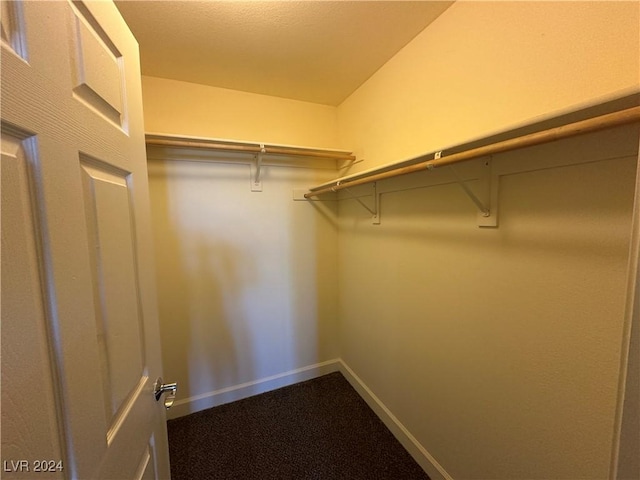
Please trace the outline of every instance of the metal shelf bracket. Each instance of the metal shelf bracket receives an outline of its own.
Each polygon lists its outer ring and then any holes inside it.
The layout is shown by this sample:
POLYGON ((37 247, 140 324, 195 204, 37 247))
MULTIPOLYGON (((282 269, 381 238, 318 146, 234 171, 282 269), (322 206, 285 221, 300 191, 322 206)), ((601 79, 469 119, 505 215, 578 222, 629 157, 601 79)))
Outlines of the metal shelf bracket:
POLYGON ((251 165, 251 192, 262 192, 262 183, 261 172, 262 166, 263 156, 266 152, 265 144, 260 144, 260 152, 254 155, 254 161, 251 165))
POLYGON ((374 203, 373 208, 370 207, 366 204, 358 197, 355 196, 348 188, 344 188, 344 190, 351 198, 355 200, 372 215, 372 224, 376 225, 380 225, 380 195, 377 188, 377 183, 373 181, 372 186, 373 191, 372 194, 374 203))
POLYGON ((498 177, 492 173, 492 163, 491 159, 487 159, 483 164, 481 174, 478 180, 481 193, 479 196, 475 194, 458 174, 453 166, 449 164, 448 168, 459 185, 479 210, 477 219, 479 227, 498 227, 498 221, 497 211, 498 201, 498 177))

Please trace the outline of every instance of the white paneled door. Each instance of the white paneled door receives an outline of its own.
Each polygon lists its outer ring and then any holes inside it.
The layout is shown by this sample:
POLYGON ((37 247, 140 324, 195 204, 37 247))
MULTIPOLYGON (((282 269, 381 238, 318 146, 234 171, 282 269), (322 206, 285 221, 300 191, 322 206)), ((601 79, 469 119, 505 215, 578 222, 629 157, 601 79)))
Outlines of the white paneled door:
POLYGON ((138 49, 136 42, 112 2, 50 1, 2 1, 1 115, 2 119, 1 210, 2 256, 2 478, 54 478, 103 479, 169 478, 169 469, 164 406, 153 397, 154 382, 161 374, 157 312, 155 293, 138 49))

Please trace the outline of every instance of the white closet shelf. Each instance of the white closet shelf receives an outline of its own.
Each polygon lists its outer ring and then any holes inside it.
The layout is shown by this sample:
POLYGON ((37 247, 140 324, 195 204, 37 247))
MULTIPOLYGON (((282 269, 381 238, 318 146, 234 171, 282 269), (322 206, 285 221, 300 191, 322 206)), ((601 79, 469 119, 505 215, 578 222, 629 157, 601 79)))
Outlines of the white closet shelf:
POLYGON ((304 195, 306 199, 360 185, 373 183, 382 180, 425 170, 429 170, 475 159, 486 156, 550 142, 579 135, 633 123, 640 122, 640 106, 630 108, 602 115, 525 135, 446 155, 441 151, 417 157, 413 159, 384 166, 364 172, 349 175, 309 189, 304 195))
POLYGON ((355 161, 355 155, 351 152, 338 150, 260 143, 241 142, 237 141, 197 137, 179 136, 165 134, 147 133, 145 139, 147 146, 155 146, 175 148, 203 149, 222 152, 243 153, 254 155, 290 156, 334 160, 355 161))

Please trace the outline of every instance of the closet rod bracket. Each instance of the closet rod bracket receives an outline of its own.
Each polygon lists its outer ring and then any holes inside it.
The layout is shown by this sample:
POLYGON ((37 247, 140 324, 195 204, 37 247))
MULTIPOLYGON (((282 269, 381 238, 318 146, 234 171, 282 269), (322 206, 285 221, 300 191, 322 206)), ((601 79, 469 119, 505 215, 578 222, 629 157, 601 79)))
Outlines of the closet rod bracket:
POLYGON ((465 182, 458 174, 455 169, 451 164, 449 167, 449 170, 452 174, 458 184, 477 207, 483 217, 490 217, 490 210, 478 197, 469 187, 465 182))
POLYGON ((492 168, 492 158, 484 159, 477 181, 479 194, 475 193, 458 174, 451 164, 448 168, 458 184, 476 206, 478 208, 477 221, 479 227, 498 227, 498 176, 495 175, 492 168))
POLYGON ((376 225, 380 225, 380 195, 377 188, 377 182, 373 182, 372 185, 373 190, 372 195, 374 204, 372 209, 358 197, 353 194, 348 188, 342 188, 353 200, 355 200, 372 215, 372 224, 376 225))
POLYGON ((479 227, 498 227, 499 197, 499 176, 493 167, 492 156, 483 161, 479 182, 481 193, 481 198, 485 199, 484 205, 487 205, 487 212, 478 212, 477 222, 479 227))
POLYGON ((263 156, 266 152, 265 144, 260 144, 260 152, 254 155, 254 161, 251 165, 251 192, 262 192, 262 183, 261 172, 262 168, 263 156))

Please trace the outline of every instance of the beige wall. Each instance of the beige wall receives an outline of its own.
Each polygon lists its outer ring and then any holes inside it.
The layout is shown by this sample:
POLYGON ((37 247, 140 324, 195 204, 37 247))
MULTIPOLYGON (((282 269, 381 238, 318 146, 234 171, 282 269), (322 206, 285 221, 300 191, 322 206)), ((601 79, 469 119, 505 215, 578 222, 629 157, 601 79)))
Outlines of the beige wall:
POLYGON ((147 76, 143 76, 143 97, 146 132, 177 134, 233 140, 326 148, 337 148, 336 108, 329 106, 242 92, 147 76))
POLYGON ((356 165, 353 171, 363 170, 456 145, 563 111, 638 90, 640 79, 639 2, 461 2, 454 4, 385 65, 338 108, 340 142, 366 161, 356 165))
MULTIPOLYGON (((499 229, 478 229, 475 208, 446 170, 381 182, 381 226, 372 225, 366 210, 345 197, 339 204, 339 310, 342 358, 447 473, 437 472, 457 479, 572 478, 607 478, 618 389, 618 365, 623 332, 625 284, 638 143, 637 129, 625 129, 497 156, 493 168, 514 170, 499 177, 499 229), (418 178, 443 185, 420 188, 418 178)), ((338 108, 340 141, 365 159, 354 172, 423 154, 566 111, 639 91, 639 4, 635 2, 458 2, 391 60, 338 108)))
MULTIPOLYGON (((294 381, 324 370, 318 364, 337 358, 337 245, 336 206, 315 208, 306 202, 292 202, 292 190, 335 178, 335 162, 301 160, 293 167, 268 157, 262 170, 263 192, 251 192, 249 160, 184 151, 170 154, 158 148, 148 149, 152 215, 156 245, 161 330, 165 379, 179 383, 179 397, 169 416, 181 415, 294 381), (186 161, 204 157, 208 162, 186 161)), ((144 81, 145 111, 148 131, 303 145, 332 146, 334 135, 333 111, 327 107, 146 77, 144 81), (183 101, 177 105, 169 92, 183 101)))
POLYGON ((622 132, 494 157, 493 169, 511 168, 515 173, 499 176, 499 229, 480 229, 476 223, 476 208, 446 171, 432 172, 430 180, 443 184, 422 188, 404 178, 378 187, 392 190, 381 197, 381 226, 372 225, 368 213, 352 200, 340 201, 339 261, 341 357, 453 479, 578 478, 607 478, 617 397, 620 346, 622 341, 626 276, 638 133, 628 129, 622 132), (537 165, 542 157, 547 162, 541 170, 537 165))

